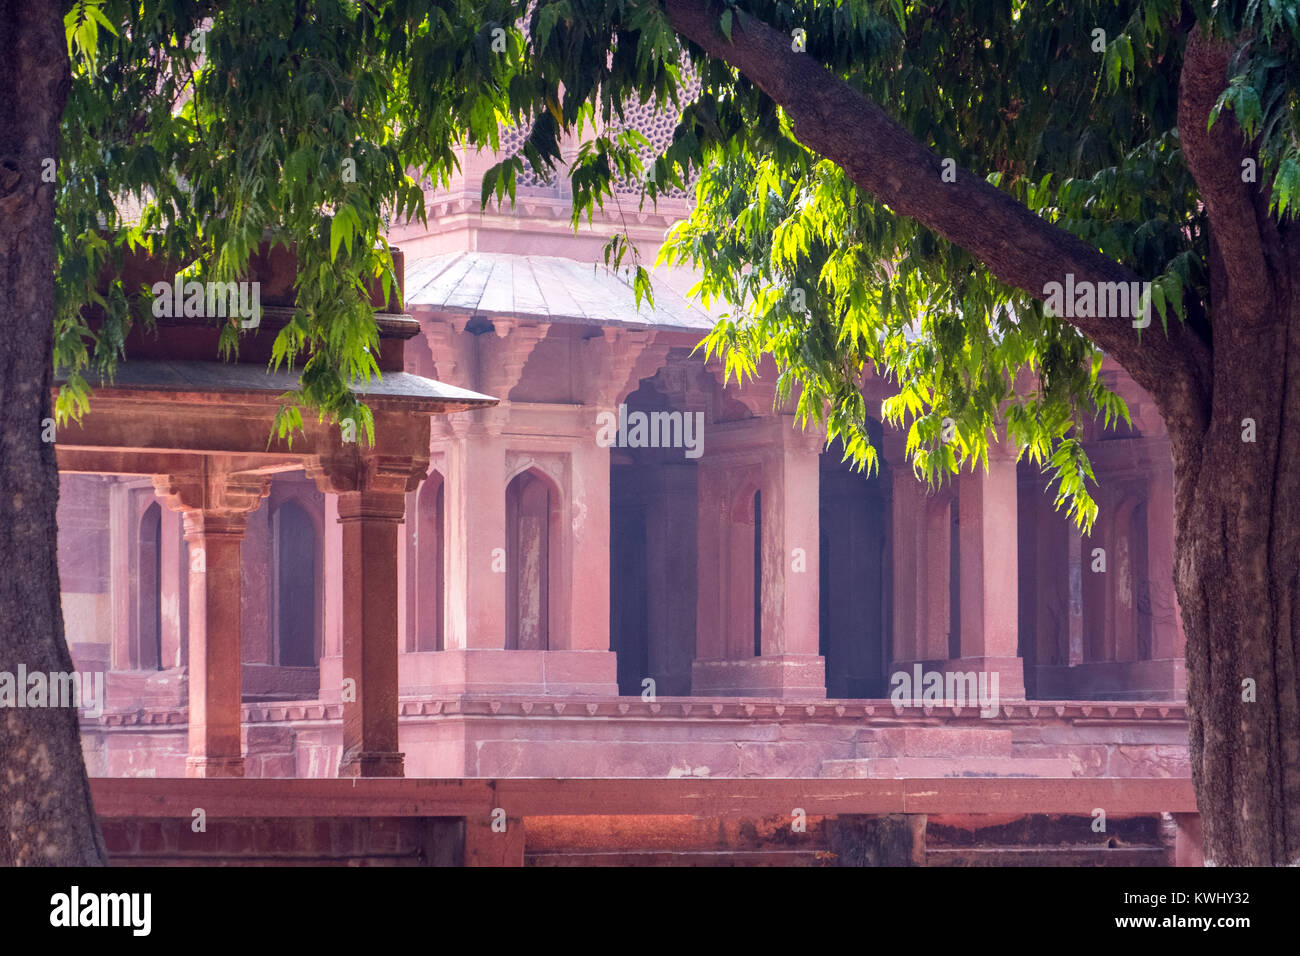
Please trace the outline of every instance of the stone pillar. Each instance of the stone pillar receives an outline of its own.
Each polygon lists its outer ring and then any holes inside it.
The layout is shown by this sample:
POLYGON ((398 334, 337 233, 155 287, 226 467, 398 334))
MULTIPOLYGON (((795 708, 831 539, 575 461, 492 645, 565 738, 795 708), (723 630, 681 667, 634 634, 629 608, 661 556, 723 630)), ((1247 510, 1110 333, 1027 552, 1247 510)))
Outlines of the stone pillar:
POLYGON ((569 634, 568 651, 610 651, 610 597, 609 576, 610 554, 610 451, 597 445, 594 439, 595 426, 593 421, 591 438, 576 442, 572 452, 571 554, 569 634))
POLYGON ((1002 699, 1023 699, 1025 692, 1023 659, 1018 656, 1018 592, 1017 475, 1014 451, 1004 445, 995 445, 989 452, 988 469, 962 474, 959 481, 960 598, 961 602, 960 661, 949 662, 954 669, 998 672, 999 694, 1002 699))
MULTIPOLYGON (((345 777, 396 777, 404 774, 403 756, 398 749, 398 609, 399 587, 398 558, 399 528, 404 519, 407 492, 415 489, 427 473, 428 457, 394 454, 353 446, 316 457, 306 470, 324 492, 338 494, 337 511, 342 533, 341 591, 343 746, 338 775, 345 777)), ((402 425, 416 431, 429 427, 424 419, 413 422, 376 422, 376 431, 402 448, 414 447, 415 438, 401 434, 402 425)), ((427 446, 426 431, 418 440, 427 446)))
POLYGON ((322 653, 322 691, 331 691, 331 699, 337 699, 338 681, 332 679, 338 674, 331 674, 328 683, 326 677, 327 662, 342 654, 342 584, 343 574, 342 529, 339 522, 338 497, 328 493, 325 497, 322 551, 324 558, 324 627, 322 653))
POLYGON ((819 653, 820 517, 820 452, 825 440, 819 431, 800 431, 791 416, 781 416, 780 457, 772 462, 773 479, 763 500, 762 645, 762 656, 781 660, 786 670, 805 669, 807 679, 795 679, 794 684, 824 695, 824 665, 819 653))
POLYGON ((120 479, 112 484, 109 491, 109 560, 111 611, 111 643, 109 670, 123 671, 133 668, 130 654, 131 632, 131 596, 135 587, 133 571, 136 563, 131 559, 132 521, 134 514, 130 484, 120 479))
POLYGON ((449 454, 444 499, 447 544, 445 626, 445 646, 447 650, 491 649, 504 650, 506 641, 505 504, 505 445, 497 420, 484 423, 454 422, 454 440, 449 454))
POLYGON ((247 517, 270 491, 270 480, 267 476, 223 473, 219 461, 208 459, 201 473, 157 477, 154 484, 171 509, 184 513, 184 536, 189 545, 188 631, 189 653, 189 751, 185 773, 190 777, 243 777, 244 769, 241 747, 241 550, 247 517))
POLYGON ((924 486, 918 503, 920 511, 916 518, 918 524, 916 600, 918 659, 923 660, 943 660, 950 656, 950 635, 960 615, 952 605, 952 528, 955 497, 950 485, 926 495, 924 486))
POLYGON ((819 651, 819 454, 822 436, 799 431, 792 416, 776 415, 713 431, 708 466, 700 467, 699 594, 697 607, 698 655, 692 667, 692 692, 699 695, 825 698, 825 663, 819 651), (761 522, 760 655, 753 654, 753 556, 756 519, 761 522), (751 500, 756 487, 760 493, 761 515, 753 516, 751 500))
POLYGON ((343 635, 343 751, 338 775, 360 777, 397 777, 403 775, 403 757, 398 748, 398 606, 399 596, 398 533, 405 514, 405 493, 365 490, 340 493, 338 508, 343 540, 342 611, 343 635), (355 680, 354 694, 348 682, 355 680))

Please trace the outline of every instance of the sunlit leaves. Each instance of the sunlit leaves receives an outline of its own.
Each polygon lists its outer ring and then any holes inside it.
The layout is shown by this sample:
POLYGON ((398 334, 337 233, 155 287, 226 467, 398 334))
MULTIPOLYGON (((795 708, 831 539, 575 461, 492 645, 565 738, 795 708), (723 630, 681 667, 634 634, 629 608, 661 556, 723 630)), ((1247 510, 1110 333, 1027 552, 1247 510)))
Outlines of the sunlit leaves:
POLYGON ((101 9, 104 0, 77 0, 64 18, 65 34, 69 56, 83 59, 91 73, 95 72, 98 60, 99 30, 101 26, 114 36, 118 35, 116 27, 104 14, 101 9))
MULTIPOLYGON (((393 217, 424 220, 423 191, 408 170, 445 185, 457 167, 457 150, 470 143, 496 143, 501 118, 513 108, 507 90, 523 59, 523 38, 514 27, 522 6, 504 0, 351 4, 334 0, 243 2, 202 9, 165 0, 94 0, 74 5, 68 19, 69 41, 77 50, 61 145, 56 229, 59 267, 55 361, 70 382, 60 395, 59 411, 77 413, 88 396, 82 371, 89 367, 110 377, 132 323, 151 321, 148 296, 115 280, 106 296, 97 292, 101 275, 119 273, 125 248, 140 244, 202 281, 246 279, 251 256, 269 240, 291 250, 297 262, 296 313, 273 341, 271 365, 298 370, 302 381, 290 397, 330 421, 350 417, 369 435, 371 416, 359 405, 355 389, 377 374, 378 337, 369 292, 376 279, 389 299, 394 283, 392 255, 382 235, 393 217), (139 221, 125 220, 122 209, 133 210, 139 221)), ((230 321, 220 329, 220 355, 231 358, 246 332, 230 321)), ((295 409, 277 418, 280 433, 291 432, 302 415, 295 409)))

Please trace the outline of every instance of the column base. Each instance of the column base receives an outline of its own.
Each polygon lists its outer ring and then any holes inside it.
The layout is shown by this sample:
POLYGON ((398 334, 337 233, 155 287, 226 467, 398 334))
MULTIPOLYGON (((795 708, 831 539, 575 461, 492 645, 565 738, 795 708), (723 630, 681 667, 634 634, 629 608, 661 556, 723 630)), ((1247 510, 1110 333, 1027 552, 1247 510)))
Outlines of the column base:
POLYGON ((391 752, 363 752, 344 756, 340 764, 338 776, 342 778, 349 777, 355 778, 366 777, 404 777, 404 754, 391 752))
POLYGON ((245 776, 244 757, 195 757, 191 756, 186 758, 186 778, 241 778, 245 776))
POLYGON ((691 694, 699 696, 826 698, 824 657, 814 655, 775 655, 736 660, 696 660, 692 663, 691 694))
POLYGON ((985 675, 985 695, 1000 700, 1022 701, 1026 699, 1024 660, 1019 657, 962 657, 964 658, 915 661, 896 661, 891 664, 887 692, 892 697, 899 692, 910 702, 924 700, 926 674, 937 673, 943 677, 942 698, 951 705, 950 697, 967 696, 966 705, 975 706, 979 703, 980 676, 985 675), (947 679, 949 675, 974 675, 974 682, 947 679), (950 696, 948 690, 950 682, 958 693, 950 696), (897 677, 901 674, 908 678, 905 684, 897 677), (970 699, 973 692, 975 699, 970 699))

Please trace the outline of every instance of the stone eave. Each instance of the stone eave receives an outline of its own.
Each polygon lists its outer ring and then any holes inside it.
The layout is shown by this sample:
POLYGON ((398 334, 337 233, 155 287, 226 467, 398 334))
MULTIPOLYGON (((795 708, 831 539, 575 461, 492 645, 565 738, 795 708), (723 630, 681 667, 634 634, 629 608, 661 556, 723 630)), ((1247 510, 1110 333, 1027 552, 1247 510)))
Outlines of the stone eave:
MULTIPOLYGON (((158 360, 138 360, 120 363, 111 382, 92 375, 87 377, 96 397, 166 405, 185 404, 256 406, 280 406, 282 395, 297 388, 300 371, 283 369, 271 371, 259 365, 213 362, 173 362, 158 360)), ((436 414, 458 412, 497 405, 499 399, 406 372, 388 372, 367 382, 353 384, 357 393, 372 407, 436 414)), ((56 395, 67 376, 59 376, 52 390, 56 395)))

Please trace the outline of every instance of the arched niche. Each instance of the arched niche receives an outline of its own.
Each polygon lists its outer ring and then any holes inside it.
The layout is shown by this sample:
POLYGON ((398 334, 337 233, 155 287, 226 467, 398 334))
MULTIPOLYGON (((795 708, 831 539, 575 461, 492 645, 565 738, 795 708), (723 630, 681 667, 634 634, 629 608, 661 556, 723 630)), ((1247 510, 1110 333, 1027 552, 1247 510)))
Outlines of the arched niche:
POLYGON ((442 475, 433 470, 420 489, 417 506, 416 529, 416 621, 414 651, 439 651, 445 648, 444 630, 445 566, 445 485, 442 475))
POLYGON ((515 476, 506 487, 507 585, 506 648, 521 650, 554 650, 560 637, 556 629, 563 569, 562 499, 557 485, 537 467, 530 467, 515 476))

